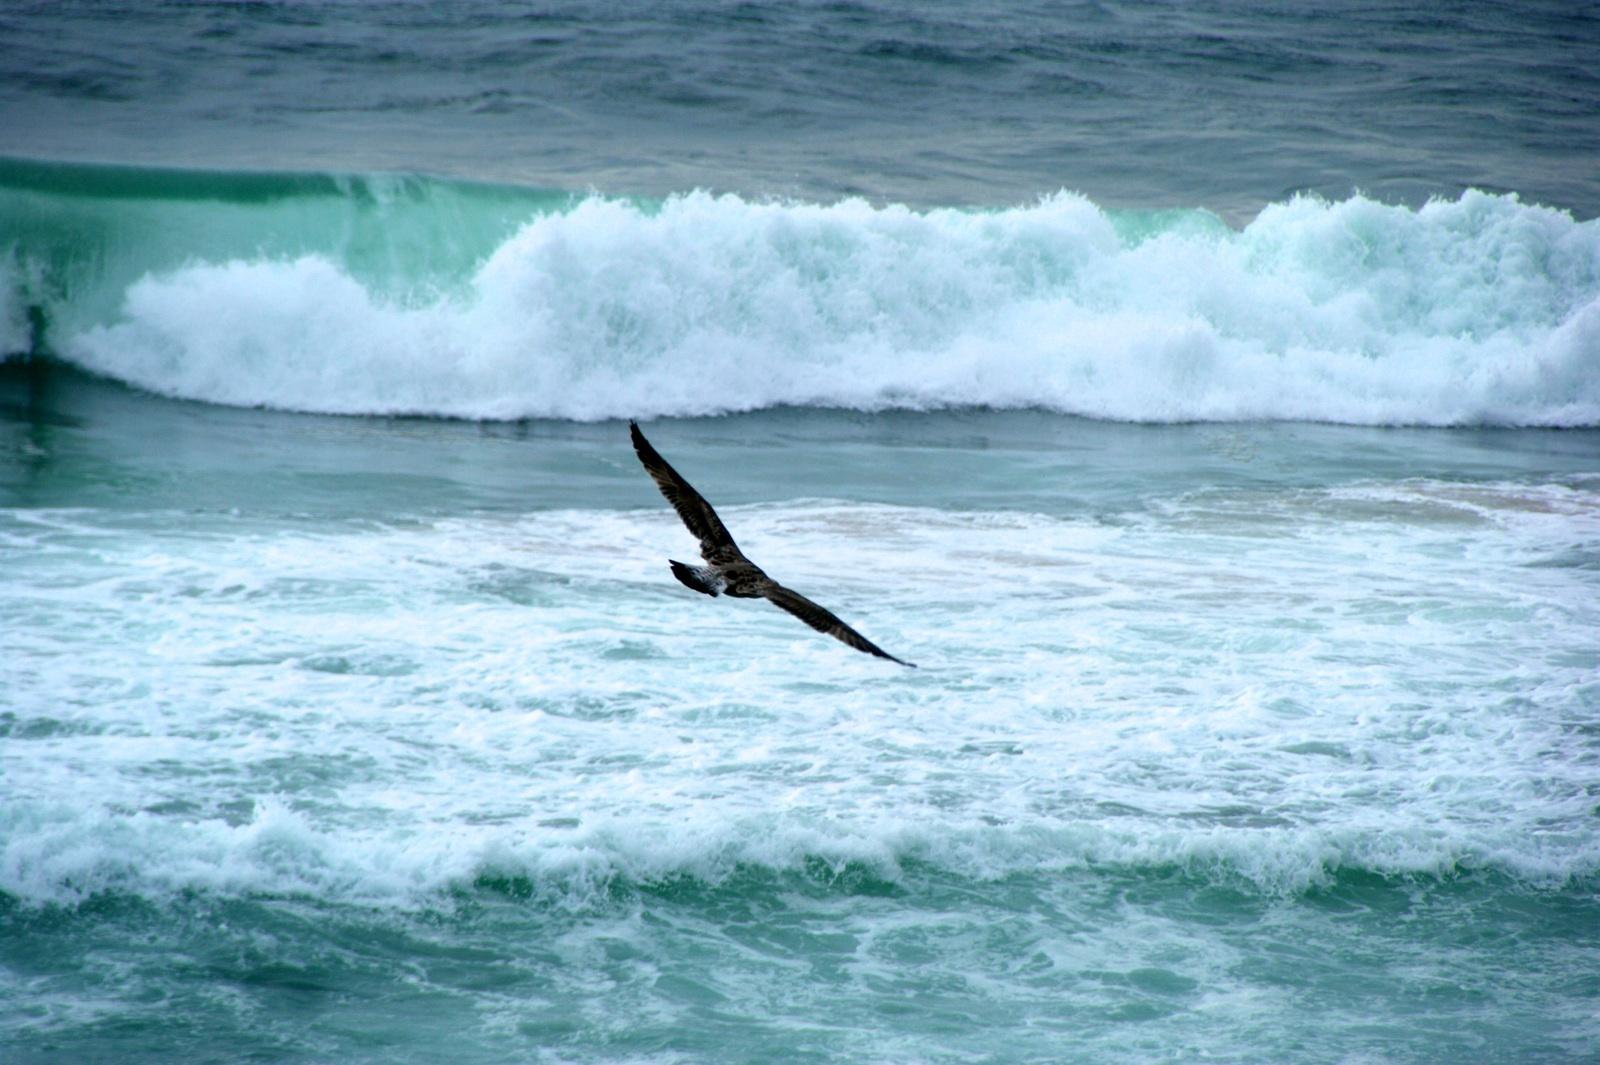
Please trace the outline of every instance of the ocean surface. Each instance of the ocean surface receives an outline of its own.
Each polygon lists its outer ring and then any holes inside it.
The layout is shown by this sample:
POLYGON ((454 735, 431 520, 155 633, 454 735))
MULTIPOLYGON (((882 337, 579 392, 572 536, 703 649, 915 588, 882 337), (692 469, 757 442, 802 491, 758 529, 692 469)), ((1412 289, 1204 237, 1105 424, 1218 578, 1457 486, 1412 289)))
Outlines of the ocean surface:
POLYGON ((1260 1063, 1591 1062, 1600 1058, 1600 219, 1600 13, 1582 4, 1472 4, 1440 12, 1347 2, 1287 4, 11 3, 0 20, 0 1063, 102 1063, 1260 1063), (667 571, 696 546, 631 452, 628 418, 709 498, 752 558, 917 670, 857 653, 764 603, 697 597, 667 571))

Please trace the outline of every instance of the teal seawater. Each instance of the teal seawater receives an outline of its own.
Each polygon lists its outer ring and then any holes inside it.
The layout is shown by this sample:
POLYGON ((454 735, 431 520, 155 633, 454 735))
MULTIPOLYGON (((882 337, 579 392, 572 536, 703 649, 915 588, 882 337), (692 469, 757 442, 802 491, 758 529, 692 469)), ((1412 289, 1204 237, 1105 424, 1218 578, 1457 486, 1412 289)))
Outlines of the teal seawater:
POLYGON ((0 215, 12 269, 10 302, 37 306, 61 330, 112 320, 131 285, 147 275, 169 273, 189 263, 251 259, 291 261, 309 255, 326 255, 379 292, 401 295, 419 289, 434 291, 461 284, 488 255, 530 218, 569 204, 569 194, 394 175, 352 175, 183 171, 36 163, 0 160, 0 215))
POLYGON ((106 895, 69 909, 24 910, 2 902, 12 994, 6 1013, 10 1061, 200 1060, 564 1061, 1134 1061, 1203 1055, 1239 1061, 1582 1061, 1594 1045, 1583 1004, 1593 999, 1594 901, 1584 890, 1530 895, 1490 876, 1401 881, 1350 873, 1293 898, 1271 898, 1163 867, 970 882, 912 866, 894 878, 819 863, 810 871, 735 870, 713 882, 691 877, 617 885, 581 908, 541 901, 533 881, 484 877, 419 912, 395 914, 301 897, 198 898, 160 903, 106 895))

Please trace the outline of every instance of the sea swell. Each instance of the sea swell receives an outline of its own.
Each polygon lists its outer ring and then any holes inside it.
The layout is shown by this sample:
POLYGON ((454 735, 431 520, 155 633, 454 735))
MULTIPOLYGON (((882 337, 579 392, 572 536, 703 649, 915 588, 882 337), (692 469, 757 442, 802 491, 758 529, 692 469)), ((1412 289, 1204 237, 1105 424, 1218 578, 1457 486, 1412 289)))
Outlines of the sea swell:
POLYGON ((36 347, 85 369, 161 394, 216 403, 342 414, 416 414, 485 419, 703 415, 794 405, 856 409, 1037 408, 1123 421, 1294 419, 1359 424, 1582 426, 1600 424, 1600 222, 1476 191, 1414 210, 1355 197, 1337 203, 1302 197, 1270 206, 1239 232, 1204 211, 1111 212, 1068 192, 1010 209, 917 211, 856 200, 827 204, 760 202, 696 192, 654 203, 473 186, 416 178, 237 183, 151 191, 151 177, 125 191, 107 177, 89 191, 56 191, 1 171, 0 208, 10 239, 0 339, 13 354, 36 347), (42 311, 43 339, 33 337, 28 309, 42 311))

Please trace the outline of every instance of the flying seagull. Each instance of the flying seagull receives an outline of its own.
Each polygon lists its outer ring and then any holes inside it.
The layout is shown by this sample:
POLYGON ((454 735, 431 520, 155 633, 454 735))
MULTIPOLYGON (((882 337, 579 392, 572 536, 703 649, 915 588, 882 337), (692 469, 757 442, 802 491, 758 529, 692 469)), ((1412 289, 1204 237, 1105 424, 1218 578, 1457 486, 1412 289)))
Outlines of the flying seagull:
POLYGON ((631 440, 643 466, 691 533, 699 539, 701 556, 709 565, 697 568, 675 560, 669 560, 673 575, 688 588, 714 597, 723 594, 739 598, 764 598, 808 624, 855 649, 914 668, 914 664, 888 654, 824 608, 775 581, 744 556, 709 503, 649 443, 635 422, 630 421, 631 440))

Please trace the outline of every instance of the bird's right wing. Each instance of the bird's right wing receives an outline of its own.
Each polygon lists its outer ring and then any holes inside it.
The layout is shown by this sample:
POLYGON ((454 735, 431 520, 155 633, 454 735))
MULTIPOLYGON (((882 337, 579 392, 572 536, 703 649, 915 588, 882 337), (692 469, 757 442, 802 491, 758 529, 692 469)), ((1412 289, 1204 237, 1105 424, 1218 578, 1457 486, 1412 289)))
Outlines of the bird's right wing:
POLYGON ((830 612, 802 595, 774 582, 770 583, 763 592, 764 596, 775 605, 797 617, 813 628, 829 635, 857 650, 893 661, 915 669, 915 664, 900 659, 884 651, 830 612))
POLYGON ((701 556, 708 562, 721 563, 743 560, 742 554, 713 508, 656 450, 643 435, 636 423, 630 421, 631 439, 639 459, 663 495, 676 511, 688 530, 699 540, 701 556))

